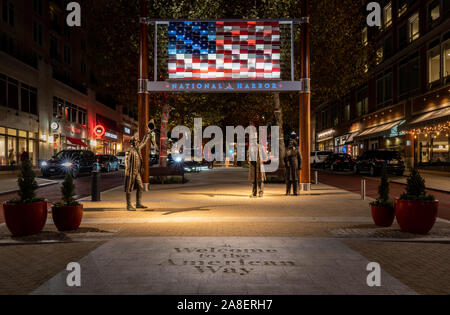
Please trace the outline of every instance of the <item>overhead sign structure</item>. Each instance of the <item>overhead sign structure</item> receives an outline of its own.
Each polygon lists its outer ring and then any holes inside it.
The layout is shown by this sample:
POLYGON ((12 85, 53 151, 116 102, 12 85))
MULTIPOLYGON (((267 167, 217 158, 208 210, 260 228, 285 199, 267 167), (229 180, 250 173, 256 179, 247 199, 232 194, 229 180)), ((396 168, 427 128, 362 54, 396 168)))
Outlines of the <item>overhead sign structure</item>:
POLYGON ((294 81, 294 28, 296 23, 302 23, 302 20, 295 19, 281 20, 162 20, 143 18, 140 22, 148 24, 154 24, 154 53, 155 71, 153 80, 140 80, 139 85, 139 93, 148 92, 234 93, 269 92, 298 92, 308 88, 310 82, 294 81), (168 64, 158 75, 158 59, 168 64), (164 47, 158 46, 158 26, 162 27, 163 31, 159 30, 160 42, 164 42, 164 47), (286 69, 283 76, 283 64, 286 69))

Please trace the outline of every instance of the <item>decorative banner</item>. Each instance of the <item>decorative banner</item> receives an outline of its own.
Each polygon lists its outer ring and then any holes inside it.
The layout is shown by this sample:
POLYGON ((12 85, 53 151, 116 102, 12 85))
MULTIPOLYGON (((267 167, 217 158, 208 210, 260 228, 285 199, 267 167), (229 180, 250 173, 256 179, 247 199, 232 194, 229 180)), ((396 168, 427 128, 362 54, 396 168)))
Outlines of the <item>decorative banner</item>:
POLYGON ((169 79, 248 79, 252 80, 261 79, 281 79, 280 58, 280 29, 278 21, 248 21, 232 22, 228 21, 198 22, 188 21, 184 22, 169 22, 169 42, 168 46, 169 60, 168 67, 169 79))

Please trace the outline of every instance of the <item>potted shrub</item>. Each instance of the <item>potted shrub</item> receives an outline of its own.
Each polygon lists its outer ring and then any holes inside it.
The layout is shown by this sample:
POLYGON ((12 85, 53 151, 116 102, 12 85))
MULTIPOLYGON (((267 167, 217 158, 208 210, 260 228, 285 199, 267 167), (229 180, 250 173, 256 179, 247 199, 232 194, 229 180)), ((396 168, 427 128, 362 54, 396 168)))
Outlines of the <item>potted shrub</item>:
POLYGON ((395 200, 395 213, 398 223, 403 231, 413 233, 426 234, 431 230, 436 220, 438 209, 438 202, 432 195, 428 195, 425 190, 425 181, 420 175, 417 169, 413 168, 407 180, 406 192, 401 195, 399 199, 395 200))
POLYGON ((38 187, 30 160, 24 160, 21 166, 20 173, 18 177, 18 182, 19 190, 18 192, 19 198, 13 199, 8 201, 3 205, 4 209, 4 216, 6 225, 11 233, 15 236, 23 236, 35 234, 41 232, 45 225, 47 218, 47 202, 42 198, 36 198, 36 190, 38 187))
POLYGON ((377 200, 370 203, 371 207, 371 211, 374 222, 377 226, 387 227, 391 226, 394 220, 395 215, 393 202, 389 198, 389 185, 387 173, 385 168, 383 166, 382 173, 381 182, 378 188, 378 192, 379 196, 377 200))
POLYGON ((70 173, 67 173, 61 187, 62 199, 60 202, 56 203, 52 206, 52 214, 53 220, 56 226, 59 231, 70 231, 78 229, 81 223, 82 218, 83 214, 83 205, 78 202, 74 199, 75 190, 75 186, 73 182, 73 179, 70 173))

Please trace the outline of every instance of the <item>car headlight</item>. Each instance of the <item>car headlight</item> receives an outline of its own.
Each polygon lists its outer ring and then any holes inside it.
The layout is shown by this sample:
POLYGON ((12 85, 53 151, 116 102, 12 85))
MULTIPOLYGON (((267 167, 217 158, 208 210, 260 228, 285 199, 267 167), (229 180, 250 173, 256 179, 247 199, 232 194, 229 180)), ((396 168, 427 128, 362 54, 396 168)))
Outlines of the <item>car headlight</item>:
POLYGON ((179 163, 180 161, 181 163, 182 159, 181 157, 177 157, 176 156, 175 161, 179 163))
POLYGON ((66 162, 62 164, 64 167, 71 167, 73 164, 70 162, 66 162))
POLYGON ((48 166, 48 163, 45 161, 44 160, 41 164, 42 167, 44 167, 48 166))

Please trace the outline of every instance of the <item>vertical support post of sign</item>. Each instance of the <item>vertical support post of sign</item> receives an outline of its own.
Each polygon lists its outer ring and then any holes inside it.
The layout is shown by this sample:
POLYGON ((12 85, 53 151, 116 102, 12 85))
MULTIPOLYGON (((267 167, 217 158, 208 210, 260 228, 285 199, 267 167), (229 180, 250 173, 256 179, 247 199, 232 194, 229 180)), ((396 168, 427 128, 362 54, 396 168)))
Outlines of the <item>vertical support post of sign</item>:
POLYGON ((156 21, 155 20, 154 31, 154 80, 156 83, 157 79, 158 71, 157 67, 158 59, 158 50, 157 52, 158 44, 157 38, 158 34, 158 25, 156 21))
POLYGON ((295 77, 294 62, 294 26, 294 21, 291 21, 291 81, 295 81, 295 77))
MULTIPOLYGON (((142 140, 148 128, 147 124, 149 117, 149 95, 147 89, 146 83, 148 79, 148 44, 147 23, 141 20, 140 27, 140 45, 139 68, 138 98, 138 116, 139 138, 142 140)), ((142 176, 145 190, 148 190, 149 178, 149 143, 147 143, 141 152, 143 159, 143 172, 142 176)), ((147 17, 147 0, 140 0, 140 11, 141 19, 147 17)))
POLYGON ((300 111, 299 133, 300 149, 302 156, 303 164, 300 173, 300 181, 303 190, 308 191, 311 189, 310 151, 311 150, 310 111, 310 35, 309 12, 309 0, 302 0, 302 8, 301 12, 302 16, 301 27, 301 52, 300 50, 301 66, 302 90, 299 97, 300 111))

